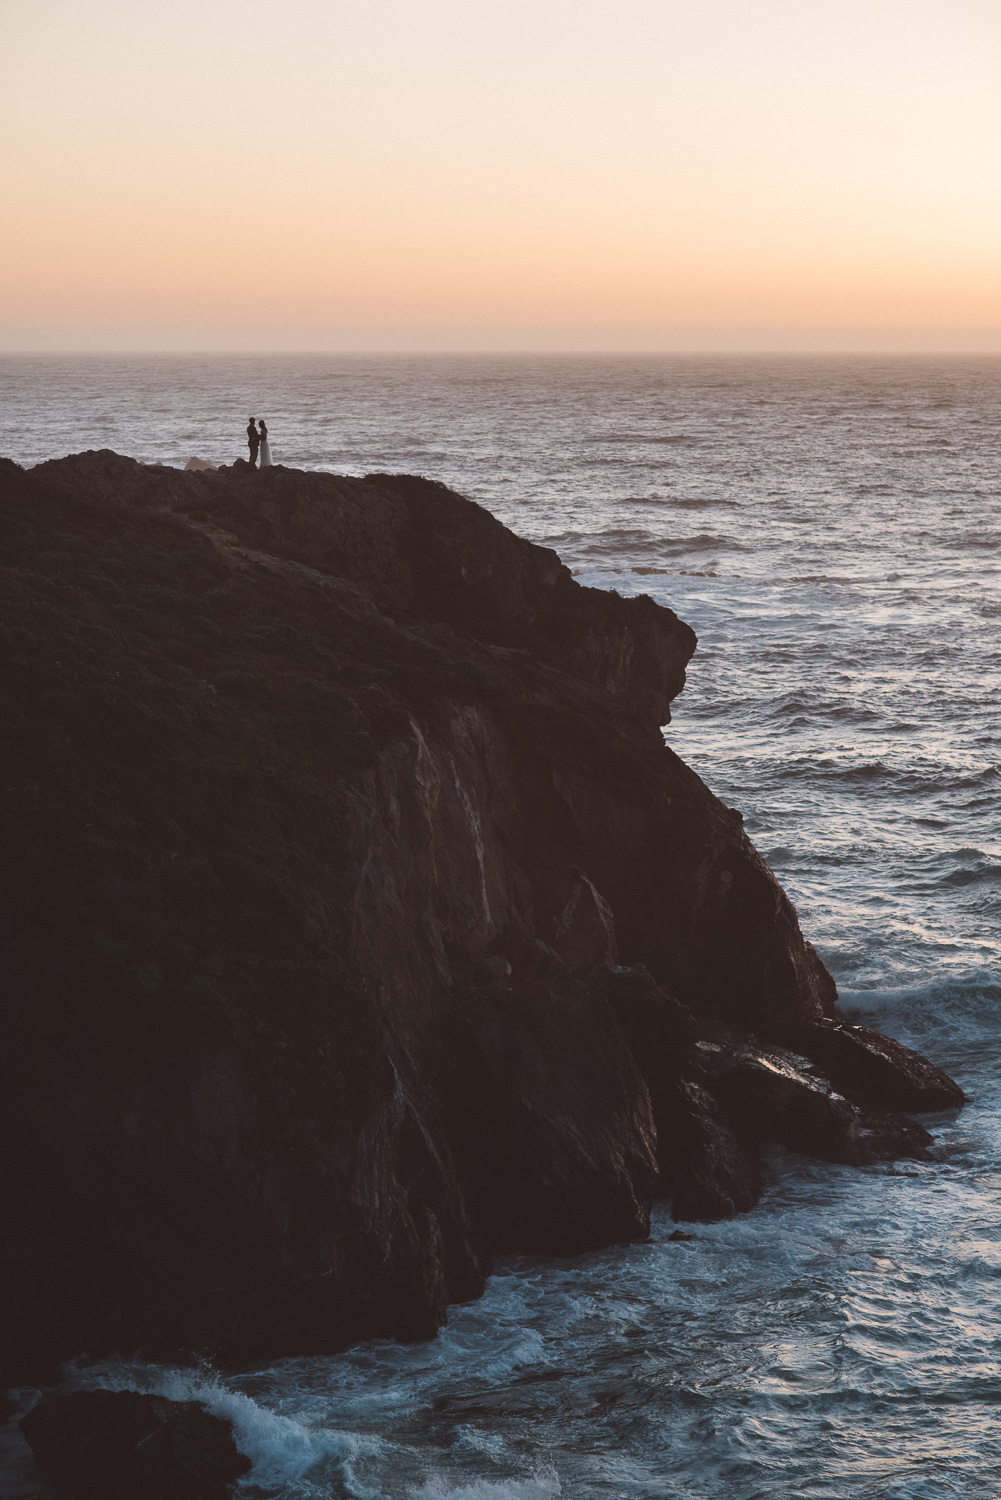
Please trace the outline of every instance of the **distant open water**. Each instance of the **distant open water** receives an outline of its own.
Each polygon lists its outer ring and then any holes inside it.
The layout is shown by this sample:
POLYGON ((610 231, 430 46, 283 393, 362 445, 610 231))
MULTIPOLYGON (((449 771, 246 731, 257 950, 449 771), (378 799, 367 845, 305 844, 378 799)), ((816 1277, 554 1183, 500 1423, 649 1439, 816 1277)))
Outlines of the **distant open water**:
MULTIPOLYGON (((71 357, 0 357, 0 452, 25 464, 93 447, 181 465, 193 455, 224 463, 239 455, 248 414, 266 417, 276 462, 348 473, 393 470, 430 474, 482 503, 521 534, 556 548, 584 583, 654 596, 692 623, 701 640, 667 738, 725 801, 744 810, 747 829, 797 904, 804 929, 837 977, 846 1009, 925 1051, 957 1077, 974 1101, 959 1115, 934 1121, 937 1160, 852 1170, 776 1155, 762 1206, 731 1224, 696 1228, 693 1244, 670 1243, 667 1214, 658 1214, 651 1242, 553 1263, 518 1257, 503 1263, 481 1302, 452 1310, 447 1330, 431 1345, 371 1344, 330 1359, 290 1360, 237 1375, 117 1365, 79 1371, 80 1380, 199 1394, 234 1417, 255 1466, 244 1492, 269 1500, 351 1496, 363 1500, 759 1500, 937 1500, 1001 1496, 1001 834, 1001 361, 989 358, 843 357, 71 357)), ((14 1500, 49 1496, 10 1426, 0 1462, 0 1492, 14 1500)))

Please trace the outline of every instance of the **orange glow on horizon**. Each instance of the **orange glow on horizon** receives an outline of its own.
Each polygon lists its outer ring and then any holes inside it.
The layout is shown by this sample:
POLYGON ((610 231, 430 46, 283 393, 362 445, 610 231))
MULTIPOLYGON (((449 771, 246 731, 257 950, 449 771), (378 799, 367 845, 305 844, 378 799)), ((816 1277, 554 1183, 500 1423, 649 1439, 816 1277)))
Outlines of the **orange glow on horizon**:
POLYGON ((346 5, 295 0, 278 20, 259 0, 197 8, 191 0, 166 0, 151 17, 118 0, 79 7, 61 0, 8 0, 0 28, 5 67, 0 107, 5 212, 0 234, 0 347, 40 346, 54 329, 126 330, 231 330, 240 340, 281 330, 396 329, 514 329, 829 328, 1001 330, 1001 203, 996 188, 1001 147, 1001 15, 978 0, 709 0, 697 9, 679 0, 589 4, 429 0, 419 15, 400 0, 378 0, 363 18, 346 5))

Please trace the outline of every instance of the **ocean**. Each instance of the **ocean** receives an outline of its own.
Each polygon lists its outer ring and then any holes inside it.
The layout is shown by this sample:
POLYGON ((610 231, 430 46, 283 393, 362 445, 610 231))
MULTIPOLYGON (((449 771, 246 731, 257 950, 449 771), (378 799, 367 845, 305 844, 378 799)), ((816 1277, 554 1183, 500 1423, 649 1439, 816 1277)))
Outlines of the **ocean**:
MULTIPOLYGON (((582 583, 655 597, 695 627, 700 643, 666 738, 723 800, 739 809, 838 983, 845 1011, 917 1047, 954 1075, 972 1099, 962 1113, 933 1120, 935 1160, 851 1169, 775 1154, 763 1203, 749 1215, 672 1243, 670 1217, 658 1209, 650 1242, 554 1262, 522 1257, 501 1262, 481 1301, 451 1310, 448 1327, 432 1344, 370 1343, 333 1358, 284 1360, 240 1373, 110 1364, 78 1370, 79 1380, 196 1395, 233 1417, 255 1466, 241 1492, 255 1500, 599 1500, 937 1500, 1001 1496, 1001 430, 1001 359, 969 356, 44 356, 0 356, 0 453, 24 464, 95 447, 180 466, 193 456, 224 463, 241 454, 248 414, 266 417, 276 463, 355 474, 387 470, 429 474, 482 503, 520 534, 556 549, 582 583)), ((11 1500, 48 1500, 15 1427, 2 1432, 0 1491, 11 1500)))

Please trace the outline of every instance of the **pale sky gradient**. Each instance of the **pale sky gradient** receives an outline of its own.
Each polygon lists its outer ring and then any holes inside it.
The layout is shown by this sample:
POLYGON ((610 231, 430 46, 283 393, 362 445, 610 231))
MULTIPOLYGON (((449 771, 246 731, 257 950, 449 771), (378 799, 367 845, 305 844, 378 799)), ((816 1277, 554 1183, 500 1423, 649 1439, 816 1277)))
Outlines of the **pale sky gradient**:
POLYGON ((0 0, 0 348, 1001 348, 1001 0, 351 0, 0 0))

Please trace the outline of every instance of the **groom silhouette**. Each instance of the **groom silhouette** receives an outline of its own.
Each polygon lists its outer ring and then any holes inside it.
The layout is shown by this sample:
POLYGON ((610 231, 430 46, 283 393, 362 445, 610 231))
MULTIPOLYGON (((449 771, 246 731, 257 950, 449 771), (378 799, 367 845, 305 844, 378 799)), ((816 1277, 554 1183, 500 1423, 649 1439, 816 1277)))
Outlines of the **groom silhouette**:
POLYGON ((250 454, 249 462, 252 467, 257 467, 258 452, 260 445, 260 437, 255 423, 256 419, 250 417, 247 429, 247 435, 250 454))

